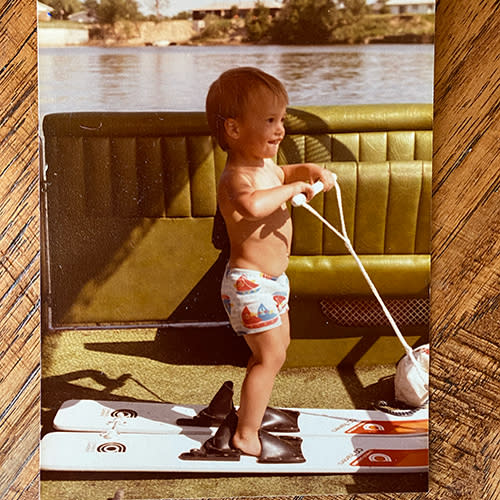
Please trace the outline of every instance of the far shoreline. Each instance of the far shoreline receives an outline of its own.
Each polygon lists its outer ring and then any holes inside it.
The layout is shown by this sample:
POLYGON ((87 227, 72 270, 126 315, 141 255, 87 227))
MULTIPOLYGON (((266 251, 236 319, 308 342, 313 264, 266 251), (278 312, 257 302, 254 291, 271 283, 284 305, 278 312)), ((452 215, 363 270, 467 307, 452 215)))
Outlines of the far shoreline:
POLYGON ((188 20, 167 20, 158 22, 148 21, 119 21, 113 25, 99 24, 79 24, 74 22, 58 21, 40 22, 38 26, 39 47, 87 46, 92 47, 138 47, 149 46, 165 48, 178 45, 187 46, 295 46, 353 46, 383 44, 433 44, 435 37, 434 19, 414 15, 410 18, 403 16, 394 16, 385 19, 383 27, 365 29, 362 35, 351 39, 340 39, 327 43, 306 43, 290 44, 271 41, 267 37, 258 41, 248 40, 246 30, 243 25, 236 26, 227 33, 218 33, 218 36, 206 37, 188 20))

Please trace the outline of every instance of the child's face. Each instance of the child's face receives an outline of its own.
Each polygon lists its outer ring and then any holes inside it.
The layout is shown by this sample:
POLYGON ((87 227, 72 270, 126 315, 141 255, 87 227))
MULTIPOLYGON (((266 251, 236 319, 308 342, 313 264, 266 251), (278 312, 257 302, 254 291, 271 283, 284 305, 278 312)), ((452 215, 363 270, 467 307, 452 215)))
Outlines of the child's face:
POLYGON ((242 116, 237 119, 239 130, 239 135, 236 145, 240 152, 250 159, 262 159, 274 157, 277 153, 279 145, 285 135, 284 122, 286 111, 286 102, 281 98, 275 95, 265 87, 257 90, 250 95, 242 116))

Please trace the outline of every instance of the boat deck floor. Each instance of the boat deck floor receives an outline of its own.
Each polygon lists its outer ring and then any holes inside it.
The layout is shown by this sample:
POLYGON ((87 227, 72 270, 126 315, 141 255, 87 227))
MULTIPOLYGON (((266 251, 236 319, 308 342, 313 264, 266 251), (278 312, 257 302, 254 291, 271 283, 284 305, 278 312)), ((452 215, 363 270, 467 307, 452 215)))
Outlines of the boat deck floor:
MULTIPOLYGON (((168 332, 151 329, 64 331, 44 335, 42 343, 42 434, 53 431, 52 422, 58 407, 67 399, 82 399, 190 403, 206 404, 226 379, 235 383, 235 404, 239 403, 239 389, 245 374, 244 360, 241 353, 235 353, 234 360, 222 360, 207 347, 194 346, 187 342, 185 349, 175 353, 170 352, 165 341, 168 332)), ((104 500, 113 498, 117 490, 123 490, 123 499, 183 498, 210 498, 258 496, 336 495, 372 492, 427 491, 427 474, 289 475, 212 475, 178 474, 41 472, 41 500, 104 500)), ((372 408, 373 402, 393 398, 393 365, 286 368, 278 374, 270 403, 274 406, 334 408, 372 408)))

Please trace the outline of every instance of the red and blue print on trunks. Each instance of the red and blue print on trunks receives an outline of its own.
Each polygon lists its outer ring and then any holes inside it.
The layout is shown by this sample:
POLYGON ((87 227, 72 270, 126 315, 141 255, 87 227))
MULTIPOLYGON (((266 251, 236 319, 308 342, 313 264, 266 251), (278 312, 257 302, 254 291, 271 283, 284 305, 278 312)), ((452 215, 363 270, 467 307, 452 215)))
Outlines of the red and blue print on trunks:
POLYGON ((279 321, 279 315, 270 311, 261 303, 256 314, 251 312, 247 306, 243 309, 241 317, 244 325, 246 328, 253 329, 261 328, 271 326, 279 321))
POLYGON ((224 294, 221 295, 223 305, 228 314, 230 314, 231 313, 232 305, 230 297, 224 294))
POLYGON ((273 298, 277 306, 279 312, 280 311, 282 310, 284 306, 283 304, 286 300, 286 298, 281 292, 277 292, 273 294, 273 298))
POLYGON ((260 285, 253 281, 249 280, 245 274, 242 274, 236 282, 235 286, 237 293, 242 295, 254 293, 260 290, 260 285))

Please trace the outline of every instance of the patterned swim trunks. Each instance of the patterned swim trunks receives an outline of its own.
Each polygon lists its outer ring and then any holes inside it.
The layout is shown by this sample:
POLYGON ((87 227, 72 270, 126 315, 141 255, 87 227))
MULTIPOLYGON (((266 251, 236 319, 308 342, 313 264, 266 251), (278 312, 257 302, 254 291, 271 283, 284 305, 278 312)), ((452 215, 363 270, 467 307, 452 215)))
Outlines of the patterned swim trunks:
POLYGON ((290 290, 288 277, 284 273, 277 278, 258 271, 238 268, 232 268, 228 266, 224 274, 221 289, 221 298, 233 329, 239 335, 243 335, 262 332, 282 325, 281 315, 289 310, 288 303, 290 290))

